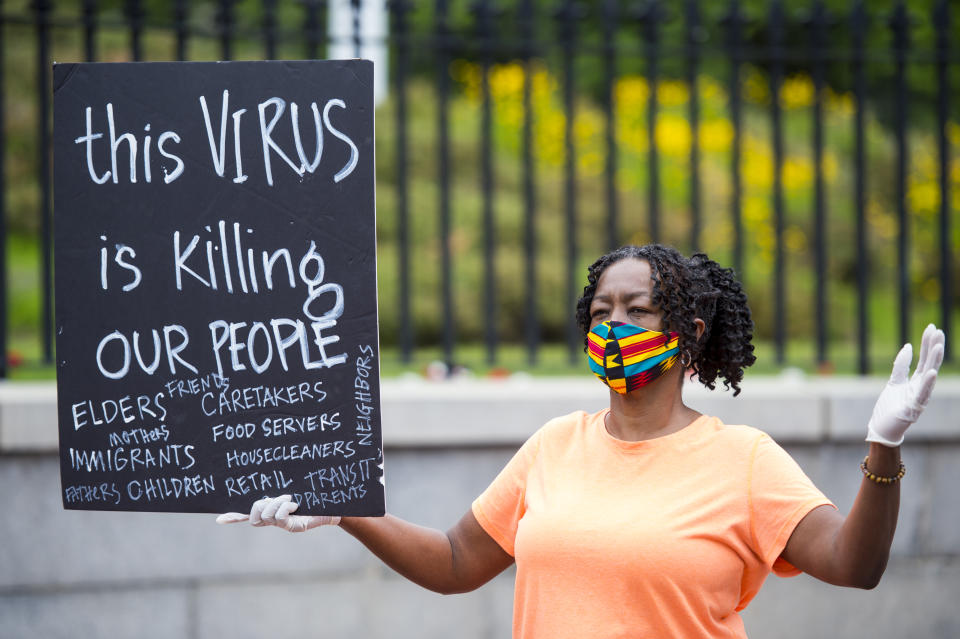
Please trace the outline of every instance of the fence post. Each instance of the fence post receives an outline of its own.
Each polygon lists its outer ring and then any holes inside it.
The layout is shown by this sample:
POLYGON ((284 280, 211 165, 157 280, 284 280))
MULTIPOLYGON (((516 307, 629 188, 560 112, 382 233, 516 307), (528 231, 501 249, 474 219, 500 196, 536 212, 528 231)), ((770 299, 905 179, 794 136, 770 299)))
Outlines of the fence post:
POLYGON ((853 39, 853 81, 856 106, 854 124, 855 146, 855 177, 854 204, 856 212, 857 276, 858 301, 857 306, 858 370, 861 375, 866 375, 869 371, 869 324, 868 320, 869 290, 869 257, 867 245, 865 152, 866 146, 864 114, 866 103, 866 84, 864 70, 864 41, 868 18, 865 9, 863 0, 856 0, 851 16, 853 39))
POLYGON ((815 209, 814 232, 815 286, 816 360, 821 369, 827 365, 828 358, 827 351, 828 334, 826 301, 827 297, 827 285, 826 274, 827 266, 825 193, 823 175, 823 122, 822 101, 823 95, 825 50, 827 46, 826 29, 829 20, 822 0, 816 0, 809 24, 811 28, 811 56, 814 91, 813 118, 813 140, 815 179, 815 209))
POLYGON ((142 50, 141 45, 144 11, 142 4, 142 0, 127 0, 125 5, 126 9, 127 18, 130 30, 130 43, 131 57, 133 61, 140 61, 142 58, 142 50))
POLYGON ((536 232, 536 206, 535 175, 533 145, 533 117, 532 94, 533 71, 532 60, 534 53, 534 28, 535 20, 533 0, 521 0, 519 20, 521 35, 521 54, 524 66, 523 109, 524 113, 522 150, 523 160, 523 184, 525 216, 524 242, 525 246, 526 335, 527 355, 528 363, 532 366, 536 364, 540 333, 536 278, 537 251, 536 232))
POLYGON ((400 314, 399 331, 399 341, 401 361, 408 364, 411 360, 413 348, 413 333, 411 323, 411 307, 409 255, 409 218, 407 156, 407 95, 406 82, 408 58, 408 35, 407 12, 413 7, 407 0, 390 0, 389 9, 393 18, 393 40, 395 44, 394 83, 394 91, 397 137, 396 157, 397 185, 398 267, 399 272, 398 305, 400 314))
POLYGON ((232 36, 234 19, 233 10, 234 0, 219 0, 217 6, 215 17, 216 28, 219 35, 221 50, 221 58, 228 61, 232 59, 232 36))
POLYGON ((495 250, 496 236, 493 205, 492 106, 489 79, 492 54, 492 19, 495 11, 491 4, 491 0, 479 0, 471 6, 475 21, 481 71, 481 180, 484 259, 484 291, 486 362, 491 365, 496 361, 497 338, 496 289, 495 250))
POLYGON ((97 9, 97 0, 83 0, 83 7, 84 44, 86 60, 91 62, 96 60, 96 31, 97 23, 96 19, 97 9))
POLYGON ((785 361, 786 335, 786 325, 784 255, 784 207, 782 178, 783 152, 782 112, 780 100, 784 64, 782 46, 784 26, 783 6, 781 0, 774 0, 771 6, 769 18, 770 24, 770 75, 769 79, 771 103, 771 115, 773 151, 773 203, 775 223, 774 290, 774 337, 776 362, 782 365, 785 361))
POLYGON ((733 129, 733 137, 731 145, 731 191, 730 212, 734 241, 733 259, 734 269, 739 278, 744 279, 743 260, 742 198, 741 157, 741 129, 742 125, 741 108, 741 88, 740 69, 742 61, 742 28, 744 18, 740 10, 739 0, 732 0, 728 11, 723 20, 726 32, 726 44, 730 60, 729 93, 729 107, 733 129))
POLYGON ((8 296, 7 285, 7 276, 8 270, 6 250, 7 237, 6 216, 5 144, 6 140, 6 127, 4 103, 5 97, 4 53, 5 41, 5 21, 3 2, 0 0, 0 267, 2 271, 0 275, 0 380, 8 377, 7 320, 7 300, 8 296))
POLYGON ((701 222, 699 120, 699 90, 698 83, 699 61, 699 48, 701 37, 700 13, 698 0, 687 0, 685 6, 687 61, 687 79, 689 90, 688 113, 691 135, 690 158, 690 213, 691 217, 690 238, 690 247, 692 252, 698 251, 700 246, 701 222))
POLYGON ((897 146, 896 183, 896 191, 899 231, 897 240, 898 252, 899 318, 899 345, 909 342, 909 316, 910 290, 908 256, 909 244, 909 222, 906 198, 906 169, 908 161, 907 124, 907 106, 906 99, 907 85, 905 65, 909 40, 909 18, 904 4, 900 0, 895 8, 889 22, 894 37, 895 69, 894 87, 895 95, 895 122, 897 146))
POLYGON ((448 0, 436 0, 435 9, 435 40, 437 51, 438 114, 438 137, 439 197, 441 263, 441 290, 443 310, 443 340, 444 358, 448 372, 452 372, 454 365, 454 346, 455 332, 452 287, 452 261, 450 247, 450 201, 448 96, 449 92, 449 47, 448 0))
POLYGON ((636 17, 641 22, 646 65, 648 92, 647 115, 648 163, 648 214, 650 239, 658 243, 661 239, 659 208, 660 201, 659 186, 659 160, 656 136, 656 127, 658 107, 659 47, 659 23, 664 17, 659 0, 648 0, 642 7, 636 17))
POLYGON ((51 151, 49 119, 50 115, 50 95, 51 91, 49 45, 49 25, 52 3, 48 0, 34 0, 35 22, 37 39, 38 107, 38 166, 41 195, 40 215, 41 219, 41 280, 42 302, 41 335, 43 350, 43 362, 49 364, 53 362, 53 348, 51 331, 53 326, 52 299, 52 222, 50 156, 51 151))
POLYGON ((183 61, 187 59, 188 19, 187 4, 186 0, 176 0, 173 7, 174 27, 176 34, 176 60, 183 61))
POLYGON ((605 89, 603 106, 606 120, 605 140, 606 148, 605 178, 607 213, 607 250, 613 250, 619 247, 618 210, 618 196, 616 184, 618 163, 618 152, 616 138, 616 119, 615 86, 617 75, 617 57, 616 38, 619 9, 617 0, 605 0, 602 9, 602 18, 604 39, 603 50, 605 89))
MULTIPOLYGON (((951 150, 947 132, 950 111, 949 107, 950 91, 948 69, 948 62, 950 58, 950 37, 951 19, 949 2, 941 0, 935 6, 933 15, 936 32, 936 60, 938 95, 937 100, 940 203, 939 219, 940 251, 940 322, 943 330, 950 331, 952 324, 952 305, 953 299, 951 233, 950 215, 951 211, 950 172, 951 150)), ((947 362, 952 360, 952 346, 947 342, 944 355, 947 362)))
POLYGON ((562 52, 564 109, 566 114, 564 134, 565 152, 565 206, 567 274, 566 309, 569 318, 566 322, 568 355, 571 364, 576 362, 580 337, 573 311, 577 297, 577 279, 576 275, 577 253, 576 227, 577 223, 577 182, 576 149, 574 137, 576 77, 575 73, 574 54, 577 43, 576 25, 581 13, 580 6, 573 0, 565 0, 554 16, 558 23, 560 41, 562 52))

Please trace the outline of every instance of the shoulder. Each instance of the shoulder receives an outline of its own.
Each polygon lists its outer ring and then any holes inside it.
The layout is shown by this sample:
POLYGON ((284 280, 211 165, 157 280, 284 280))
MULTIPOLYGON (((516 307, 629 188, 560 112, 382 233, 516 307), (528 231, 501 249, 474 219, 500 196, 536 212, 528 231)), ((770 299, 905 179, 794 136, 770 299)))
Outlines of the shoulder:
POLYGON ((546 439, 564 439, 581 433, 603 418, 608 409, 604 409, 595 413, 588 413, 582 410, 575 411, 571 413, 553 418, 547 422, 538 430, 537 434, 546 439))
POLYGON ((770 445, 777 446, 773 439, 762 430, 751 426, 740 424, 725 424, 719 418, 710 416, 707 430, 708 434, 707 440, 712 447, 720 447, 743 454, 752 456, 758 448, 770 445))

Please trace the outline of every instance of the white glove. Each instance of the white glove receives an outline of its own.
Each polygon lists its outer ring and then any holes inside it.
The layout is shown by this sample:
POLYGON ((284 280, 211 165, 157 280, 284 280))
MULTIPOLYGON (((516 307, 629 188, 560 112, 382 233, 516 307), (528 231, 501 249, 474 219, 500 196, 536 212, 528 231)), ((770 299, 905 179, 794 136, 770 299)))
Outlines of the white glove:
POLYGON ((895 359, 891 376, 876 403, 869 423, 866 441, 879 443, 889 447, 899 446, 903 441, 906 429, 919 418, 931 395, 944 354, 945 334, 930 323, 923 333, 917 367, 913 375, 908 379, 909 369, 912 359, 912 347, 909 343, 903 346, 895 359))
POLYGON ((292 500, 291 495, 283 495, 275 498, 264 498, 257 501, 253 504, 249 515, 233 512, 219 515, 215 521, 219 524, 226 524, 249 520, 251 525, 260 527, 270 525, 279 527, 291 532, 302 532, 322 525, 339 525, 341 516, 304 516, 291 514, 298 508, 298 504, 292 500))

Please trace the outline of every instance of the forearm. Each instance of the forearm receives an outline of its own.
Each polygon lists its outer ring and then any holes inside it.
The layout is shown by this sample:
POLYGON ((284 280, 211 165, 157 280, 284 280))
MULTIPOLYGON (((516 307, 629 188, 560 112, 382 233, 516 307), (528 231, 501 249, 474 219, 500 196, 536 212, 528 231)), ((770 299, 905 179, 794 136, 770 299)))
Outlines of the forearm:
MULTIPOLYGON (((854 505, 837 533, 834 550, 839 576, 848 585, 867 588, 876 586, 885 569, 894 535, 898 517, 900 492, 899 483, 880 484, 863 477, 854 505)), ((885 477, 896 476, 900 461, 900 449, 872 443, 869 449, 868 469, 875 475, 885 477)))
POLYGON ((387 565, 402 576, 423 587, 437 592, 446 593, 457 591, 451 543, 447 535, 438 530, 416 525, 388 514, 383 517, 344 517, 339 525, 364 545, 387 565))

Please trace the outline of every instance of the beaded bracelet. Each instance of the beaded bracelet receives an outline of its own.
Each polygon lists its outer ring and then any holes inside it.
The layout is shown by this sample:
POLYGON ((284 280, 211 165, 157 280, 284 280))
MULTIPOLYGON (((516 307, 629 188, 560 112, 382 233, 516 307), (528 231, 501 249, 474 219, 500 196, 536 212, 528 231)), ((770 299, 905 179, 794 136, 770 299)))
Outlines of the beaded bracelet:
POLYGON ((869 456, 866 456, 860 466, 862 473, 871 481, 878 484, 892 484, 897 482, 905 476, 906 469, 902 459, 899 463, 899 468, 897 474, 893 476, 885 477, 876 475, 868 470, 867 467, 869 456))

